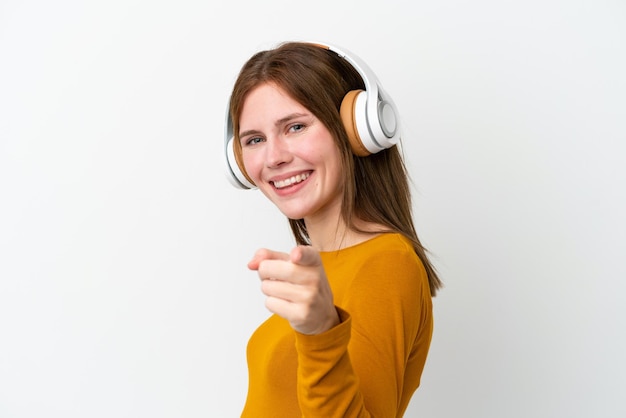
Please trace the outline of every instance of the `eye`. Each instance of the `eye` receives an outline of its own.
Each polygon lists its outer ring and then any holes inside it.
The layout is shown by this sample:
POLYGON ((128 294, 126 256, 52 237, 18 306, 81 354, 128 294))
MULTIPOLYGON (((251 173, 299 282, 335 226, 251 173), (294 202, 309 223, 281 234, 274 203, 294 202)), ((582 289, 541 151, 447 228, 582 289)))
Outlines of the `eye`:
POLYGON ((261 137, 251 137, 247 139, 244 141, 245 145, 255 145, 260 143, 265 140, 261 137))
POLYGON ((294 123, 296 124, 292 124, 289 128, 290 131, 295 133, 300 132, 306 128, 305 124, 299 123, 294 123))

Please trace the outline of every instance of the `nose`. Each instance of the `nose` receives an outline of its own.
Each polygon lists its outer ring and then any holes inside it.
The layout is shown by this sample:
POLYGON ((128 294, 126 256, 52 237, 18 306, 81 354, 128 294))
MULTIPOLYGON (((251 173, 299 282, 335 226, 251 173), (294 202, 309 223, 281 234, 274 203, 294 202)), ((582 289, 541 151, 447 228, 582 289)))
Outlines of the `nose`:
POLYGON ((272 168, 280 166, 290 161, 292 156, 287 143, 285 139, 278 136, 276 137, 268 138, 267 143, 265 148, 266 152, 266 165, 268 168, 272 168))

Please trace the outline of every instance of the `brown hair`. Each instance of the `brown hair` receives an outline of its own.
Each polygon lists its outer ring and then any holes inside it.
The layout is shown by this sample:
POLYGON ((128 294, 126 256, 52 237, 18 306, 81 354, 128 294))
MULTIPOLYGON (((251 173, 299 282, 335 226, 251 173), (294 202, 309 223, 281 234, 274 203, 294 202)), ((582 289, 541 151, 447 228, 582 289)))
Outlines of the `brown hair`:
MULTIPOLYGON (((282 43, 277 48, 256 53, 243 66, 235 83, 231 97, 230 110, 235 138, 234 144, 237 161, 247 177, 241 158, 241 145, 238 138, 239 120, 244 102, 248 93, 261 84, 274 83, 310 111, 329 129, 341 153, 344 177, 344 194, 341 213, 348 228, 362 232, 354 223, 355 218, 384 225, 391 231, 400 233, 410 240, 427 273, 431 295, 435 296, 442 283, 427 256, 427 251, 419 241, 412 218, 411 195, 407 171, 397 145, 366 157, 359 157, 353 154, 339 111, 344 96, 351 90, 364 89, 364 83, 357 71, 346 61, 333 52, 313 44, 294 42, 282 43)), ((304 245, 311 244, 303 219, 288 219, 297 244, 304 245)))

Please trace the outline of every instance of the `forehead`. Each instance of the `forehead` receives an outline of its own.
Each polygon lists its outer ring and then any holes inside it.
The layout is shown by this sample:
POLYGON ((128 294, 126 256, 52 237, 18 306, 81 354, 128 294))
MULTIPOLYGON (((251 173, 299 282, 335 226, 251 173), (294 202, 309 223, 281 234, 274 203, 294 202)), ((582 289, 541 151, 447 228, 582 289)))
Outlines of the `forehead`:
POLYGON ((257 123, 263 121, 272 123, 290 113, 296 112, 303 113, 310 113, 306 108, 292 97, 281 87, 273 83, 263 83, 250 91, 246 96, 244 100, 240 117, 240 126, 250 123, 257 123))

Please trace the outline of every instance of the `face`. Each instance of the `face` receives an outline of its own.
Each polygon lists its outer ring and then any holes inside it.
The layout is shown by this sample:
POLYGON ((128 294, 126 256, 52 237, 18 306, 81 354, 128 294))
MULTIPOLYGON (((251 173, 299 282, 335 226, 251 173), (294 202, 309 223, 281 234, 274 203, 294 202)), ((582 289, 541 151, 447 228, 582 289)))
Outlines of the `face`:
POLYGON ((342 196, 342 185, 340 153, 329 130, 310 111, 293 99, 283 90, 274 84, 262 84, 250 92, 245 99, 239 121, 243 163, 248 174, 261 191, 289 218, 311 220, 316 218, 328 220, 337 219, 340 212, 342 196))

